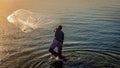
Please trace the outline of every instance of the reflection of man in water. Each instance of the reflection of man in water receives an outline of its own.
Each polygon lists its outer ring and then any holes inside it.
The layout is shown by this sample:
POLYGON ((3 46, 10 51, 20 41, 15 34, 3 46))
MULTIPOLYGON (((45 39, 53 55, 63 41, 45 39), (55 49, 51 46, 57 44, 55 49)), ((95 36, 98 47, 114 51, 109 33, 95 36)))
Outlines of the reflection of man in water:
POLYGON ((56 27, 55 33, 55 37, 52 44, 51 45, 49 49, 49 53, 50 51, 52 55, 54 55, 57 60, 60 58, 63 58, 62 53, 62 47, 64 39, 64 33, 62 31, 62 26, 60 24, 57 29, 56 27), (53 50, 57 47, 58 49, 58 51, 57 52, 53 50))

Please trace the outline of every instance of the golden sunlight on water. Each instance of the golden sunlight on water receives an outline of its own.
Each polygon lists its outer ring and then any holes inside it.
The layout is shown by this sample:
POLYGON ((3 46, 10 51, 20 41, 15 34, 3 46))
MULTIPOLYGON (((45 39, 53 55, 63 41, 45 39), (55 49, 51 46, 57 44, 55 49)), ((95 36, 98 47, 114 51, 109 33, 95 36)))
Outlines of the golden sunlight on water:
POLYGON ((55 8, 60 9, 72 9, 70 8, 78 9, 78 8, 82 10, 83 9, 84 9, 97 6, 104 4, 104 3, 111 4, 111 2, 112 0, 107 1, 109 0, 98 0, 100 1, 96 0, 98 1, 94 0, 73 0, 75 1, 71 0, 58 0, 60 1, 56 0, 33 0, 35 1, 31 0, 0 0, 0 7, 2 10, 0 12, 6 12, 13 11, 19 9, 32 9, 30 10, 35 9, 39 10, 44 9, 57 9, 55 8))
POLYGON ((105 5, 104 3, 111 4, 111 1, 113 0, 109 0, 109 3, 108 0, 98 0, 100 1, 92 0, 73 0, 75 1, 71 0, 58 0, 60 1, 56 0, 33 0, 35 1, 31 0, 0 0, 0 21, 1 19, 0 24, 1 27, 0 31, 4 31, 1 29, 7 30, 9 29, 6 29, 10 27, 7 21, 6 20, 7 16, 11 14, 12 12, 17 10, 20 9, 27 9, 35 11, 41 11, 47 9, 53 9, 51 10, 58 9, 74 9, 72 10, 76 9, 80 9, 82 10, 97 6, 104 4, 105 5))

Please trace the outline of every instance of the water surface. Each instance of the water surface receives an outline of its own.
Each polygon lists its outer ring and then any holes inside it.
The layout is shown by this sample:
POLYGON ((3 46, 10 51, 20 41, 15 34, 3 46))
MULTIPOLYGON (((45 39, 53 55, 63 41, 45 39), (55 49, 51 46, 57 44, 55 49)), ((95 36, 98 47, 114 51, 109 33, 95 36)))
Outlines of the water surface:
MULTIPOLYGON (((42 10, 35 6, 31 7, 29 7, 29 2, 26 6, 26 4, 20 7, 23 9, 30 10, 36 13, 39 13, 52 15, 52 17, 56 18, 60 21, 59 23, 63 25, 63 30, 65 34, 65 39, 63 47, 63 53, 66 57, 69 60, 65 61, 64 60, 63 68, 119 68, 120 66, 120 4, 119 6, 120 2, 119 0, 111 0, 107 1, 107 0, 96 1, 92 0, 86 1, 79 0, 85 4, 80 5, 78 4, 76 0, 75 0, 76 2, 73 4, 77 6, 66 6, 67 7, 56 6, 58 8, 51 8, 54 6, 46 7, 42 8, 42 10)), ((22 32, 21 30, 12 24, 8 23, 6 19, 7 14, 4 14, 0 16, 1 17, 0 26, 1 27, 0 32, 0 68, 48 68, 53 67, 49 64, 48 60, 50 56, 50 54, 48 51, 48 49, 53 39, 54 34, 53 30, 45 29, 37 29, 27 33, 22 32)), ((8 16, 11 11, 12 13, 12 8, 8 14, 8 16)), ((13 9, 20 9, 15 7, 14 7, 13 9)), ((66 3, 64 3, 64 6, 65 6, 66 3)), ((53 68, 55 67, 54 65, 53 68)))

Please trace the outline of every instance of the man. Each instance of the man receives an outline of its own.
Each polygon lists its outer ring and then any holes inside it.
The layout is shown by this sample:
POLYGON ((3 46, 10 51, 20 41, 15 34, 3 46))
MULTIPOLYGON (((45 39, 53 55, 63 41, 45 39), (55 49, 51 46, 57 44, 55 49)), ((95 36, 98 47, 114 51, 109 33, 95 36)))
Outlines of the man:
POLYGON ((52 44, 51 45, 49 49, 49 53, 50 51, 52 55, 54 55, 57 60, 58 60, 63 58, 62 53, 62 47, 64 39, 64 34, 62 30, 62 26, 60 24, 57 29, 56 27, 54 38, 55 37, 52 44), (57 47, 58 49, 58 51, 57 52, 53 50, 57 47))

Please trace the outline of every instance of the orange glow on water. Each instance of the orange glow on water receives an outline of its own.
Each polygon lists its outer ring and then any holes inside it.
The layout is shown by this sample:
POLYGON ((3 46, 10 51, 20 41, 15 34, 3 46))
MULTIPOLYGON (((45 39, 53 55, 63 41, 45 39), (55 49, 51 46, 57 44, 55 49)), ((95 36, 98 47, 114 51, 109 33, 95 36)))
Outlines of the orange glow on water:
POLYGON ((7 28, 9 26, 5 26, 9 24, 5 22, 7 22, 6 19, 8 15, 12 13, 12 12, 17 10, 20 9, 26 9, 35 11, 39 11, 38 12, 42 10, 48 10, 50 9, 54 11, 55 10, 59 10, 60 13, 61 9, 72 9, 70 10, 78 9, 86 11, 85 9, 89 9, 97 6, 107 5, 111 5, 113 3, 112 1, 114 0, 109 0, 109 3, 108 0, 98 0, 100 1, 96 0, 73 0, 75 1, 71 0, 0 0, 0 26, 2 26, 2 28, 0 30, 3 28, 7 28), (6 21, 3 21, 4 20, 6 21))

